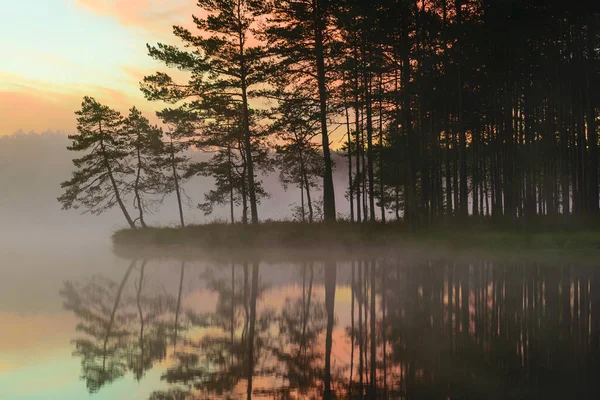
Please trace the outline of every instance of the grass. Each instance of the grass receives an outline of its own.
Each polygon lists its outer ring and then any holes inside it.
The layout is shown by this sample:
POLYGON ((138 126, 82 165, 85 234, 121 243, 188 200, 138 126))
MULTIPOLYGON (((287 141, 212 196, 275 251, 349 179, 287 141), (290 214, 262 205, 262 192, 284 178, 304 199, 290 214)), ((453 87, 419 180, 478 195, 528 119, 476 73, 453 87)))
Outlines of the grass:
POLYGON ((378 255, 391 251, 424 256, 431 254, 443 255, 476 254, 494 254, 499 257, 526 256, 534 259, 563 257, 563 258, 584 256, 592 261, 600 258, 600 230, 572 227, 544 231, 537 228, 528 231, 504 228, 494 225, 470 221, 462 224, 440 224, 412 234, 403 223, 375 224, 352 224, 346 221, 313 224, 282 221, 269 221, 255 226, 251 225, 214 223, 188 226, 184 228, 160 227, 133 230, 126 229, 115 232, 112 239, 118 254, 141 252, 141 254, 175 252, 184 248, 201 253, 216 253, 220 252, 248 254, 283 253, 299 256, 333 253, 340 255, 373 254, 378 255))

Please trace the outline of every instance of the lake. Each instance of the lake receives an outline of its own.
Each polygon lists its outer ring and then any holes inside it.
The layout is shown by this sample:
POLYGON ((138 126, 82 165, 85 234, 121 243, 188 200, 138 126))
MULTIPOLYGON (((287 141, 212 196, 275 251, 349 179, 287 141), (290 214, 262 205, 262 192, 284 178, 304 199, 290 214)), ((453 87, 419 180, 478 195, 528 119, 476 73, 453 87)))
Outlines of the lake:
POLYGON ((600 398, 600 270, 597 265, 527 263, 488 261, 483 257, 469 261, 446 259, 410 261, 398 256, 367 259, 288 260, 284 261, 256 260, 216 261, 167 257, 156 259, 119 259, 107 245, 77 247, 57 246, 38 251, 24 248, 3 249, 0 254, 3 276, 0 287, 0 399, 153 399, 247 399, 249 388, 253 398, 304 398, 497 399, 600 398))

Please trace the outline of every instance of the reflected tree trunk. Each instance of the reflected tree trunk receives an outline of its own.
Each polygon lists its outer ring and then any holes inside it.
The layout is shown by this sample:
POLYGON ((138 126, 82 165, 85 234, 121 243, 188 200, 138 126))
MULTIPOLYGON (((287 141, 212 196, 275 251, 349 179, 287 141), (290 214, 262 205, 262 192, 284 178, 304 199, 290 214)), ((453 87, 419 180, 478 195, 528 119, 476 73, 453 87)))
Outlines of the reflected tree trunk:
POLYGON ((324 399, 332 399, 333 397, 331 386, 331 362, 332 338, 334 319, 334 309, 336 285, 337 266, 335 262, 325 262, 325 300, 327 312, 327 318, 326 339, 325 366, 324 389, 324 399))
MULTIPOLYGON (((306 365, 306 351, 307 353, 306 344, 306 332, 308 320, 310 319, 310 311, 312 295, 313 284, 314 276, 314 267, 311 262, 310 269, 310 275, 308 288, 308 292, 306 296, 306 302, 304 302, 304 286, 303 289, 303 304, 305 304, 303 312, 303 320, 301 341, 301 345, 300 350, 304 358, 304 365, 306 365)), ((305 367, 305 374, 307 372, 305 367)))
POLYGON ((350 398, 353 393, 353 376, 354 358, 354 354, 355 340, 354 342, 355 334, 355 309, 354 305, 355 301, 355 263, 356 262, 352 261, 351 278, 351 332, 351 348, 350 367, 349 384, 350 398))
POLYGON ((377 355, 376 351, 377 347, 376 338, 376 269, 376 262, 371 260, 370 265, 370 335, 371 333, 370 342, 371 347, 370 364, 370 398, 374 399, 377 395, 376 372, 376 365, 377 355))
POLYGON ((180 273, 180 277, 178 294, 178 298, 176 308, 174 326, 173 345, 173 349, 175 353, 176 350, 177 341, 178 337, 179 319, 181 305, 184 274, 185 266, 185 260, 181 261, 180 273))
POLYGON ((235 297, 235 263, 231 263, 231 312, 230 319, 231 317, 230 324, 231 324, 230 329, 230 337, 231 355, 231 359, 230 361, 233 366, 234 358, 234 344, 235 322, 235 304, 236 306, 235 297))
POLYGON ((387 270, 386 266, 381 266, 381 297, 382 319, 382 341, 383 363, 383 382, 384 398, 388 398, 387 383, 387 360, 386 337, 386 308, 387 304, 386 297, 386 288, 387 270))
POLYGON ((247 387, 247 399, 250 400, 252 397, 253 386, 254 358, 254 343, 256 320, 256 307, 258 292, 259 266, 258 262, 254 261, 252 267, 252 284, 250 298, 250 324, 248 336, 248 356, 247 379, 248 382, 247 387))
POLYGON ((144 279, 145 269, 146 263, 147 265, 147 260, 144 260, 140 268, 140 275, 139 280, 137 286, 136 300, 136 304, 140 321, 139 341, 140 349, 140 365, 143 367, 145 356, 144 331, 145 326, 145 322, 141 304, 141 296, 144 279))
POLYGON ((108 342, 111 334, 115 318, 116 312, 118 308, 123 290, 132 270, 136 264, 138 260, 132 260, 120 284, 114 304, 111 313, 109 322, 106 331, 103 343, 103 359, 102 370, 104 371, 106 368, 106 358, 108 342))

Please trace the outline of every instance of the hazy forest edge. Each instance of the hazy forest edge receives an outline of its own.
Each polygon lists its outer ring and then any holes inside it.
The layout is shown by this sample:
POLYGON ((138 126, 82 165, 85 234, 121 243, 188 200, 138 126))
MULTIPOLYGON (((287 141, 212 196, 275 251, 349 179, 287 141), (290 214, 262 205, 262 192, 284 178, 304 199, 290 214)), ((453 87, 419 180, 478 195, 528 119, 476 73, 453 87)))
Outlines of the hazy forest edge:
POLYGON ((229 232, 227 245, 277 240, 290 247, 294 239, 345 243, 396 239, 432 237, 456 245, 456 232, 472 232, 464 246, 598 249, 599 223, 598 107, 600 21, 598 12, 556 1, 539 4, 495 0, 445 1, 378 0, 373 2, 306 0, 235 0, 225 1, 199 0, 194 30, 173 26, 174 44, 147 44, 148 55, 164 65, 165 70, 143 78, 139 85, 147 100, 161 105, 156 126, 134 106, 126 116, 88 96, 76 113, 78 126, 68 149, 77 153, 71 178, 61 184, 63 193, 58 199, 64 208, 98 214, 117 207, 131 231, 116 232, 114 242, 152 244, 187 244, 216 233, 229 232), (298 194, 285 223, 261 219, 261 200, 270 196, 260 177, 276 173, 285 189, 298 194), (209 218, 217 206, 228 208, 228 221, 186 229, 186 212, 191 204, 209 218), (180 229, 149 229, 146 218, 163 206, 176 208, 180 229), (184 190, 193 176, 211 177, 215 185, 200 199, 191 199, 184 190), (343 208, 335 198, 334 168, 347 170, 343 208), (189 156, 192 150, 209 156, 200 161, 189 156), (264 228, 246 228, 261 223, 264 228))

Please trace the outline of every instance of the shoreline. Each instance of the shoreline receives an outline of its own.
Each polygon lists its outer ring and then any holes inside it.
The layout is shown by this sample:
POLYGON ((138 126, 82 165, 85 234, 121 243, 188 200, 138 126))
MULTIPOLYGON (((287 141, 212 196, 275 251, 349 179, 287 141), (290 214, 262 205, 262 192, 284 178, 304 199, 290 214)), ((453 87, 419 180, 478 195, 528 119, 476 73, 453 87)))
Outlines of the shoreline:
POLYGON ((340 260, 392 257, 410 260, 473 258, 504 260, 558 261, 562 260, 594 262, 600 263, 600 231, 590 230, 558 230, 527 232, 508 231, 487 226, 477 229, 433 229, 410 234, 402 224, 352 224, 347 222, 327 223, 267 222, 256 225, 222 224, 192 225, 184 228, 162 227, 119 230, 112 235, 113 251, 119 256, 129 258, 157 258, 228 259, 293 260, 334 258, 340 260))

